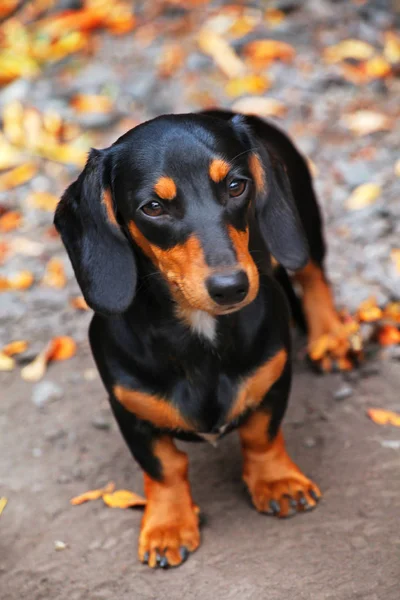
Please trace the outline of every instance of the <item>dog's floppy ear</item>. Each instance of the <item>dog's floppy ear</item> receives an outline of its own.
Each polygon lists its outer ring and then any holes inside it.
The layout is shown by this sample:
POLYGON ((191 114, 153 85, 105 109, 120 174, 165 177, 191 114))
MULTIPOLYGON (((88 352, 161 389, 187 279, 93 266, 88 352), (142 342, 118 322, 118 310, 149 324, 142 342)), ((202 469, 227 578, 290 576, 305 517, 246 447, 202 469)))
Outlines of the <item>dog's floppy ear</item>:
POLYGON ((88 305, 97 312, 108 315, 124 312, 132 302, 136 286, 137 276, 135 261, 132 248, 120 228, 114 211, 112 193, 107 176, 106 151, 92 150, 84 169, 76 181, 66 189, 57 207, 54 222, 66 248, 79 284, 88 305))
POLYGON ((256 184, 256 200, 255 211, 258 224, 264 242, 273 256, 281 265, 287 269, 295 271, 305 266, 309 259, 308 245, 293 196, 288 176, 283 162, 276 151, 268 142, 268 136, 271 127, 256 117, 245 117, 237 115, 232 120, 235 125, 240 126, 240 120, 250 136, 254 150, 249 156, 250 169, 256 184))

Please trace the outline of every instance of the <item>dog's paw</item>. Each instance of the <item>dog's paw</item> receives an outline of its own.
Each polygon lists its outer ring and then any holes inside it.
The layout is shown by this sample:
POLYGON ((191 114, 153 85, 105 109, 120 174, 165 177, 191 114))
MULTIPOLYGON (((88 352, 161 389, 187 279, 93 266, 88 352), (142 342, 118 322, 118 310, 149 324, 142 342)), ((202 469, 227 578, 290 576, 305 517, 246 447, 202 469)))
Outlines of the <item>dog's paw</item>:
POLYGON ((308 346, 308 355, 312 365, 316 370, 323 373, 339 371, 347 371, 351 370, 359 364, 362 359, 363 343, 359 325, 355 320, 348 318, 341 322, 332 323, 332 327, 330 331, 310 340, 308 346))
POLYGON ((312 510, 317 504, 321 497, 321 493, 317 485, 303 476, 301 482, 295 478, 287 478, 275 481, 259 480, 254 483, 250 492, 254 506, 260 512, 276 516, 282 518, 290 517, 300 512, 312 510))
POLYGON ((180 515, 173 515, 159 514, 153 510, 151 514, 144 515, 139 541, 139 560, 153 568, 164 568, 180 566, 200 545, 199 518, 199 511, 197 506, 183 510, 180 515))

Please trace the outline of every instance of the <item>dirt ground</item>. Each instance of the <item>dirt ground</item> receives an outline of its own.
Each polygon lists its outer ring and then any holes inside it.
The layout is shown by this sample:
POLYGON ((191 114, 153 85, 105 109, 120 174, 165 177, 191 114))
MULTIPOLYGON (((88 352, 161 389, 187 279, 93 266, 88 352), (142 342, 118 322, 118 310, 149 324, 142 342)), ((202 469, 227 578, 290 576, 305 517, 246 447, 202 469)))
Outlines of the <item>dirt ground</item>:
MULTIPOLYGON (((36 243, 37 254, 14 253, 1 268, 1 275, 28 269, 34 273, 35 285, 23 292, 3 292, 0 299, 0 347, 14 339, 28 339, 32 345, 22 360, 27 361, 54 335, 72 335, 78 344, 78 353, 68 361, 52 364, 44 378, 51 390, 21 380, 20 369, 0 374, 0 494, 9 500, 0 518, 0 600, 149 600, 187 598, 191 600, 286 600, 293 598, 317 600, 398 600, 400 583, 400 430, 390 426, 377 426, 365 414, 370 407, 400 411, 400 353, 374 352, 362 370, 353 374, 318 376, 307 369, 300 350, 295 361, 294 387, 284 428, 289 451, 301 468, 318 483, 325 497, 315 511, 284 521, 260 515, 251 507, 241 481, 241 458, 236 434, 229 435, 216 449, 207 444, 181 444, 188 451, 193 495, 205 518, 200 549, 179 569, 155 572, 137 562, 137 547, 141 510, 108 509, 100 500, 75 507, 68 502, 73 496, 113 481, 119 487, 142 493, 142 475, 130 456, 113 419, 87 343, 87 328, 91 314, 72 310, 68 300, 79 292, 60 240, 46 235, 53 215, 32 208, 26 200, 32 190, 60 193, 79 171, 40 159, 40 171, 33 181, 0 196, 0 204, 24 213, 22 229, 3 235, 6 242, 22 236, 36 243), (52 289, 40 284, 48 259, 55 255, 63 261, 68 280, 64 289, 52 289), (56 542, 63 542, 66 548, 56 551, 56 542)), ((324 48, 346 38, 362 39, 380 51, 387 32, 395 28, 395 17, 389 2, 310 1, 273 3, 285 13, 283 21, 274 30, 262 23, 232 44, 240 57, 247 42, 266 37, 291 43, 297 53, 292 63, 277 62, 265 69, 274 81, 266 96, 279 100, 288 110, 277 122, 289 131, 313 165, 330 249, 327 265, 338 303, 352 308, 373 293, 381 304, 400 298, 400 277, 393 264, 391 250, 399 248, 400 228, 399 178, 393 173, 398 154, 400 80, 394 76, 358 85, 343 78, 337 65, 328 65, 320 58, 324 48), (359 110, 378 110, 386 115, 391 125, 371 135, 357 136, 345 126, 342 116, 359 110), (356 186, 373 181, 381 187, 380 199, 358 211, 347 210, 345 202, 356 186)), ((225 92, 226 78, 196 44, 198 30, 223 2, 209 2, 210 10, 187 11, 177 8, 143 19, 143 3, 138 3, 138 28, 130 36, 116 38, 107 33, 98 34, 92 56, 64 61, 59 67, 46 70, 34 81, 19 80, 0 90, 0 109, 13 100, 29 102, 43 112, 49 106, 82 127, 93 146, 103 147, 136 123, 164 112, 197 110, 212 103, 231 107, 234 100, 225 92), (83 117, 70 110, 70 97, 76 93, 112 95, 115 113, 83 117), (160 77, 158 64, 166 44, 179 42, 185 52, 184 64, 173 75, 160 77), (151 38, 153 24, 166 33, 151 38)))

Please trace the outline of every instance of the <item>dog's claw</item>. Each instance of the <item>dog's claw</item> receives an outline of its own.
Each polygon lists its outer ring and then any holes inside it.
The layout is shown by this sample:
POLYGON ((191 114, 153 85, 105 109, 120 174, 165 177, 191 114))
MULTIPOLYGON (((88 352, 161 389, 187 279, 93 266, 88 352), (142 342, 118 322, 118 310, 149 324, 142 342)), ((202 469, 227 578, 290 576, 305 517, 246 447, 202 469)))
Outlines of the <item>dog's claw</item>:
POLYGON ((189 556, 189 552, 187 548, 183 546, 182 546, 179 551, 180 553, 181 559, 182 557, 182 562, 185 562, 189 556))
POLYGON ((168 568, 169 564, 167 559, 164 555, 160 560, 159 565, 162 569, 164 569, 168 568))
POLYGON ((317 493, 311 488, 308 492, 311 497, 314 501, 318 502, 320 498, 319 497, 317 493))
POLYGON ((149 553, 148 551, 146 552, 145 553, 143 557, 143 564, 148 564, 149 558, 149 553))
POLYGON ((279 503, 275 500, 271 500, 269 504, 269 505, 271 509, 274 514, 278 514, 280 511, 280 507, 279 503))

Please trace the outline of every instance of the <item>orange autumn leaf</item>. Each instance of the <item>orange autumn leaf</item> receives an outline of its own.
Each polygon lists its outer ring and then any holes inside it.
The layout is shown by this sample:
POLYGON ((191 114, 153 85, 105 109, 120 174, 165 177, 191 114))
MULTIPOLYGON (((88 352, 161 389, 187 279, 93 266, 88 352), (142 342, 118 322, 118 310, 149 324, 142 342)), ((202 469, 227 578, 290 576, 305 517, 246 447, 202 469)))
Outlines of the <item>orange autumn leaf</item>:
POLYGON ((369 418, 377 424, 382 425, 390 424, 400 428, 400 414, 392 411, 381 409, 368 409, 367 412, 369 418))
POLYGON ((75 341, 71 337, 67 336, 60 336, 52 339, 47 354, 47 360, 53 360, 60 361, 69 359, 76 354, 77 348, 75 341))
POLYGON ((289 44, 284 42, 273 40, 257 40, 249 43, 245 46, 244 51, 245 55, 254 68, 261 68, 266 66, 275 60, 280 60, 286 62, 291 62, 295 55, 295 49, 289 44))
POLYGON ((30 288, 34 281, 34 275, 29 271, 22 271, 8 278, 9 286, 10 284, 10 289, 17 290, 24 290, 30 288))
POLYGON ((271 8, 267 8, 265 14, 265 20, 269 27, 274 27, 278 25, 285 19, 285 13, 282 11, 278 9, 271 8))
POLYGON ((381 56, 376 56, 366 62, 364 66, 365 72, 368 78, 373 79, 377 79, 386 77, 392 73, 391 65, 381 56))
POLYGON ((366 60, 372 57, 375 51, 375 49, 369 44, 363 41, 355 39, 347 39, 335 45, 325 48, 323 52, 323 56, 326 63, 333 64, 341 61, 347 59, 362 60, 366 60))
POLYGON ((78 94, 72 98, 71 105, 77 112, 82 113, 108 113, 112 111, 113 107, 113 103, 111 99, 107 96, 98 95, 94 95, 78 94))
POLYGON ((389 325, 385 325, 378 331, 378 340, 380 345, 385 346, 395 345, 400 343, 400 331, 395 326, 389 325))
POLYGON ((47 265, 45 273, 42 281, 44 285, 60 289, 65 287, 67 280, 65 273, 64 266, 61 260, 55 258, 51 258, 47 265))
POLYGON ((11 356, 25 352, 29 345, 27 341, 23 340, 18 340, 11 342, 3 347, 2 351, 5 355, 10 356, 11 356))
POLYGON ((0 232, 8 232, 13 230, 21 226, 22 220, 22 216, 20 212, 16 211, 8 211, 0 217, 0 232))
POLYGON ((33 163, 25 163, 10 170, 0 175, 0 191, 6 191, 24 184, 32 178, 36 174, 37 170, 37 166, 33 163))
POLYGON ((383 314, 383 318, 391 320, 399 324, 400 324, 400 302, 392 302, 387 305, 384 310, 383 314))
POLYGON ((175 74, 183 65, 185 56, 181 46, 178 44, 169 44, 163 48, 162 55, 158 67, 158 72, 160 77, 164 78, 168 78, 175 74))
POLYGON ((83 296, 79 296, 72 298, 70 301, 70 305, 74 308, 78 310, 82 310, 85 311, 90 310, 90 309, 85 300, 83 296))
POLYGON ((7 256, 10 251, 10 246, 7 242, 3 241, 0 241, 0 264, 2 264, 5 260, 7 256))
POLYGON ((226 84, 225 89, 227 94, 234 97, 246 94, 262 94, 270 87, 271 83, 269 79, 265 76, 252 74, 232 79, 226 84))
POLYGON ((95 500, 101 498, 104 494, 108 494, 113 492, 115 488, 115 484, 112 482, 110 482, 103 488, 88 491, 78 496, 72 498, 69 502, 73 505, 80 505, 88 501, 95 500))
POLYGON ((382 311, 377 304, 376 299, 373 297, 366 300, 359 305, 357 312, 357 316, 360 321, 367 322, 373 322, 378 320, 382 318, 382 311))
POLYGON ((27 200, 29 204, 35 208, 42 210, 45 210, 50 212, 54 212, 59 200, 59 198, 53 194, 46 192, 34 192, 29 195, 27 200))
POLYGON ((127 490, 117 490, 116 492, 104 494, 102 497, 105 504, 111 507, 116 508, 121 508, 123 509, 138 506, 146 506, 146 500, 142 497, 134 493, 127 490))

